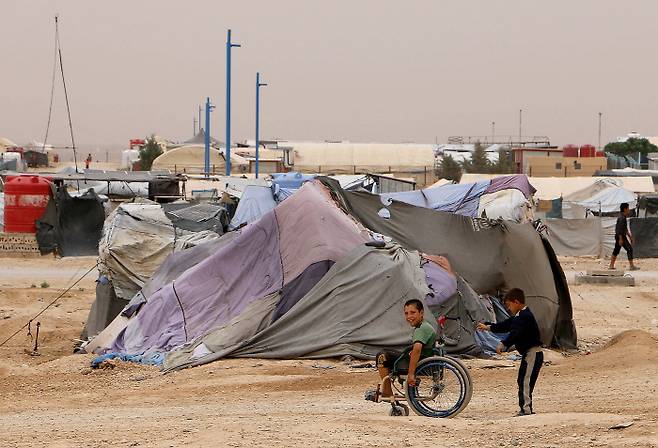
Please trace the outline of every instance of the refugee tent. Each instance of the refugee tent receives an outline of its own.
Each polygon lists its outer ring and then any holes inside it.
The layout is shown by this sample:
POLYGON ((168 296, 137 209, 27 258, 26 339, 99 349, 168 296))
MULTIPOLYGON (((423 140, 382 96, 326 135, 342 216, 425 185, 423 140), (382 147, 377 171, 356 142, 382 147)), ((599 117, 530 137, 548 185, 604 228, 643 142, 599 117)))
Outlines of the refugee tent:
MULTIPOLYGON (((169 170, 173 172, 198 173, 203 173, 205 169, 205 147, 202 145, 186 145, 170 150, 160 155, 153 161, 152 170, 169 170)), ((224 173, 226 169, 225 158, 224 152, 210 147, 210 170, 214 173, 224 173)), ((237 155, 231 153, 231 162, 232 172, 237 173, 243 173, 247 172, 249 168, 249 164, 247 160, 237 155)))
POLYGON ((382 194, 381 196, 385 204, 393 199, 413 205, 473 217, 486 217, 490 219, 502 219, 520 222, 527 222, 532 220, 532 196, 535 191, 525 175, 511 175, 469 184, 446 184, 421 190, 382 194))
POLYGON ((417 207, 396 200, 384 206, 378 196, 362 192, 345 192, 328 178, 322 178, 342 208, 367 228, 391 238, 406 248, 434 254, 447 254, 455 270, 470 283, 476 292, 496 295, 514 286, 525 290, 529 305, 537 317, 544 343, 565 347, 576 347, 576 334, 572 316, 571 300, 564 274, 549 243, 543 239, 530 223, 522 224, 506 221, 494 221, 474 218, 417 207))
POLYGON ((147 200, 139 200, 135 202, 123 203, 106 219, 98 251, 100 273, 106 276, 111 283, 118 298, 129 300, 143 287, 145 282, 165 260, 169 254, 198 244, 203 241, 220 237, 215 232, 207 230, 199 232, 188 231, 176 227, 166 215, 161 205, 147 200))
MULTIPOLYGON (((343 203, 348 198, 365 194, 344 192, 327 178, 325 187, 316 181, 303 186, 300 191, 257 221, 239 230, 230 242, 177 276, 161 275, 172 283, 161 282, 154 294, 137 294, 118 318, 84 348, 89 351, 135 355, 148 358, 164 353, 164 368, 171 369, 205 363, 224 356, 253 356, 278 358, 350 355, 370 358, 381 348, 402 347, 408 343, 409 329, 399 309, 407 298, 424 298, 430 309, 442 309, 456 314, 458 323, 453 351, 463 352, 474 348, 475 323, 487 312, 477 300, 466 305, 462 300, 451 299, 457 288, 462 298, 477 297, 465 281, 458 288, 455 278, 432 263, 422 263, 419 254, 391 242, 381 249, 365 246, 372 234, 337 206, 328 193, 343 203)), ((477 277, 490 268, 493 274, 477 281, 494 289, 506 286, 505 281, 518 280, 518 286, 528 286, 529 301, 549 342, 558 331, 567 331, 555 325, 570 316, 571 308, 560 310, 552 266, 539 236, 530 225, 512 225, 512 232, 499 223, 487 230, 485 223, 489 222, 428 210, 401 203, 393 203, 390 208, 417 210, 414 220, 427 214, 445 222, 433 230, 435 222, 420 222, 429 233, 427 240, 453 240, 457 261, 467 261, 476 267, 477 277), (469 245, 476 231, 493 241, 485 245, 469 245), (502 265, 495 268, 492 257, 502 253, 502 265), (470 252, 462 258, 460 245, 466 245, 470 252), (487 252, 493 255, 482 261, 487 252), (474 264, 471 255, 480 262, 474 264), (515 247, 508 247, 516 239, 515 247)), ((377 196, 368 194, 375 210, 382 205, 377 196)), ((345 209, 363 222, 363 210, 355 215, 353 207, 345 209)), ((409 221, 409 234, 417 234, 414 222, 409 221)))
POLYGON ((636 197, 634 193, 622 187, 620 182, 613 179, 601 179, 581 190, 569 194, 563 197, 562 206, 562 217, 566 219, 573 218, 586 218, 588 213, 593 213, 599 215, 611 214, 612 213, 617 214, 621 203, 628 203, 631 209, 635 209, 637 204, 636 197))

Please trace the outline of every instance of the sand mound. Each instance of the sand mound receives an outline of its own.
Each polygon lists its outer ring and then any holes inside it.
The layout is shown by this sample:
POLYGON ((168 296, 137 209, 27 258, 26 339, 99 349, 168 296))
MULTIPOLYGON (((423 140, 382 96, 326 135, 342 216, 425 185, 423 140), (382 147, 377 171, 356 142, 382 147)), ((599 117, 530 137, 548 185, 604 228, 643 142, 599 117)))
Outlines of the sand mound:
POLYGON ((648 332, 640 330, 628 330, 614 336, 606 345, 599 350, 591 354, 572 359, 571 362, 577 364, 579 368, 604 369, 613 369, 618 370, 631 369, 641 369, 645 368, 655 370, 658 366, 658 340, 648 332))

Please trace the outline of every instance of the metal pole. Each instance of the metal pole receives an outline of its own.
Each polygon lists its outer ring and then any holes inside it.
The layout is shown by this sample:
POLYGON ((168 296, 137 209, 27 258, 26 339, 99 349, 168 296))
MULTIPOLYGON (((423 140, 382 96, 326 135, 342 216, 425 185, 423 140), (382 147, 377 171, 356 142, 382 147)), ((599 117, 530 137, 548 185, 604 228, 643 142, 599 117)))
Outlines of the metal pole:
POLYGON ((240 45, 231 42, 231 32, 230 28, 227 32, 226 53, 226 131, 225 153, 226 157, 226 175, 230 177, 231 167, 231 162, 230 158, 231 144, 230 132, 231 124, 231 49, 234 47, 240 47, 240 45))
POLYGON ((520 109, 519 112, 519 145, 521 144, 522 138, 522 109, 520 109))
POLYGON ((201 122, 202 124, 201 116, 202 112, 202 108, 199 104, 198 109, 198 116, 199 134, 201 130, 201 122))
POLYGON ((598 150, 600 153, 601 149, 601 126, 602 114, 600 111, 598 114, 598 150))
POLYGON ((260 96, 259 92, 261 86, 267 86, 267 83, 260 83, 260 74, 261 73, 257 72, 256 77, 256 106, 255 129, 255 145, 256 149, 255 156, 256 159, 255 164, 255 177, 258 178, 259 176, 259 120, 260 96))
POLYGON ((209 96, 206 100, 205 111, 205 135, 204 142, 205 146, 204 157, 204 172, 206 177, 209 177, 210 173, 210 116, 211 106, 209 96))
POLYGON ((197 132, 197 119, 195 116, 193 119, 193 137, 196 136, 197 132))
POLYGON ((492 121, 491 126, 492 124, 492 142, 490 143, 494 144, 495 142, 495 121, 492 121))

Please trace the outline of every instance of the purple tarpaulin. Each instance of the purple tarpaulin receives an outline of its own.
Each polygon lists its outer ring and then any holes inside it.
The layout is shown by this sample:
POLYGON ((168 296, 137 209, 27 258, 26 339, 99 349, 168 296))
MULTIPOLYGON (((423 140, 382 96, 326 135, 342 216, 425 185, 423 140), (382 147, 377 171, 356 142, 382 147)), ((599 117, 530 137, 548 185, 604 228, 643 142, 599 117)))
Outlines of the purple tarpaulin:
POLYGON ((537 191, 529 182, 527 176, 523 174, 517 175, 501 176, 492 179, 488 188, 486 189, 485 194, 489 194, 508 189, 516 189, 522 192, 527 199, 537 191))

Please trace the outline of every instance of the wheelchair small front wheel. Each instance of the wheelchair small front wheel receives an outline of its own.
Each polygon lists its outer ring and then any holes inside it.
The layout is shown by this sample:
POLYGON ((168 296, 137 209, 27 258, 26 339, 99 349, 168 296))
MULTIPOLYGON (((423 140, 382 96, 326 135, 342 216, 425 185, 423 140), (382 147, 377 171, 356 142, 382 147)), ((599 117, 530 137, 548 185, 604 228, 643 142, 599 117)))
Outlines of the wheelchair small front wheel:
POLYGON ((391 409, 389 412, 389 416, 409 416, 409 407, 404 404, 399 403, 395 403, 397 404, 392 405, 391 409))
POLYGON ((470 377, 461 364, 451 358, 436 356, 422 360, 417 366, 415 374, 416 386, 410 386, 405 381, 405 393, 409 404, 416 414, 431 417, 448 418, 456 415, 466 407, 472 395, 472 387, 470 377))

